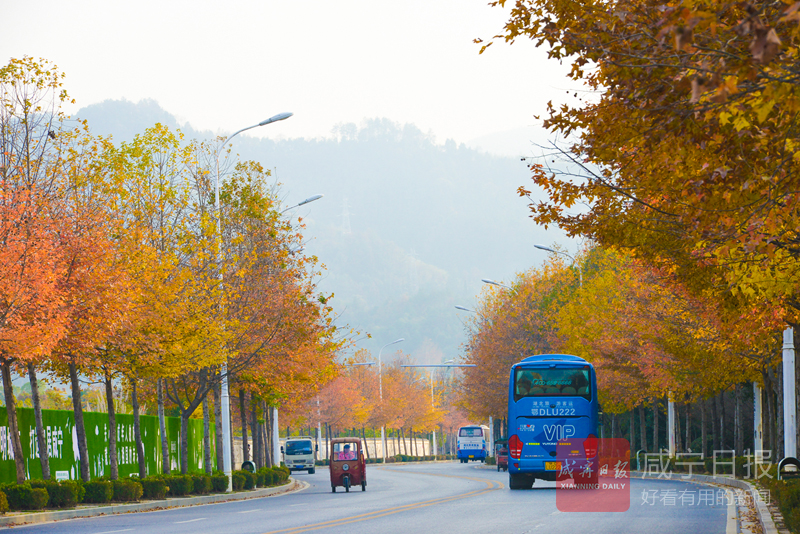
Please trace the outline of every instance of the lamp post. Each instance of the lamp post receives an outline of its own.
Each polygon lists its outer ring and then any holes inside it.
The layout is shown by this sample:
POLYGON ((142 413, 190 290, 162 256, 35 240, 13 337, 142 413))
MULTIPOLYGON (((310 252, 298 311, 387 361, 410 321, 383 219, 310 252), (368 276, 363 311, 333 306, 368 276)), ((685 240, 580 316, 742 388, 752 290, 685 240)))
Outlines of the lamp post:
POLYGON ((322 193, 317 195, 314 195, 306 199, 295 205, 288 207, 281 211, 281 215, 282 214, 292 209, 302 206, 306 204, 317 200, 323 197, 322 193))
POLYGON ((582 288, 582 274, 581 270, 580 265, 575 258, 567 253, 555 250, 553 248, 538 244, 535 244, 534 247, 538 249, 550 252, 556 254, 560 254, 566 256, 572 260, 572 265, 575 265, 578 271, 579 275, 579 284, 582 288))
POLYGON ((514 288, 493 280, 491 279, 482 279, 481 281, 487 284, 498 286, 509 290, 515 293, 517 292, 514 288))
MULTIPOLYGON (((228 480, 228 487, 227 491, 231 491, 232 461, 229 395, 228 389, 227 358, 221 365, 220 372, 221 376, 220 393, 221 400, 220 405, 221 410, 223 465, 223 470, 228 480)), ((220 193, 220 182, 219 159, 223 148, 233 137, 247 130, 290 118, 293 113, 281 113, 254 125, 239 130, 225 139, 217 153, 216 162, 215 202, 216 208, 218 251, 218 275, 221 284, 223 279, 222 262, 222 243, 220 193)))
MULTIPOLYGON (((451 359, 441 364, 419 364, 421 365, 407 364, 401 365, 401 368, 453 368, 476 367, 476 364, 453 364, 454 360, 451 359)), ((431 408, 434 408, 433 377, 433 369, 431 369, 430 376, 431 400, 431 408)), ((438 454, 437 440, 435 427, 434 425, 433 436, 433 446, 434 456, 438 454)))
MULTIPOLYGON (((382 354, 382 350, 388 346, 402 342, 405 338, 400 338, 396 340, 385 345, 380 349, 379 354, 378 362, 379 366, 379 392, 381 404, 382 404, 382 361, 381 356, 382 354)), ((386 457, 386 447, 385 430, 385 426, 381 425, 382 457, 385 464, 386 457)))

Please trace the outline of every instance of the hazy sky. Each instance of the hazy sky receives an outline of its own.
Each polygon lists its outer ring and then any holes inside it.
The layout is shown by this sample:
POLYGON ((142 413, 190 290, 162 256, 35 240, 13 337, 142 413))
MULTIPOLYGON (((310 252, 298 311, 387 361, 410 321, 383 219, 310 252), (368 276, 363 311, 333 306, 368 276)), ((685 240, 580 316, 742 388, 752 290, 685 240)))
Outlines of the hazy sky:
POLYGON ((564 76, 565 70, 526 40, 509 46, 499 41, 481 56, 473 38, 488 38, 500 32, 508 12, 487 6, 487 0, 403 0, 207 1, 27 0, 0 0, 5 25, 0 33, 0 60, 26 55, 51 59, 67 74, 66 87, 81 107, 108 99, 155 99, 163 108, 197 128, 226 134, 285 110, 296 114, 290 120, 258 129, 252 135, 295 137, 329 136, 333 125, 381 116, 403 123, 413 123, 442 142, 448 138, 464 143, 483 138, 479 144, 513 156, 526 149, 531 139, 544 139, 533 116, 543 113, 547 100, 561 99, 572 85, 564 76))

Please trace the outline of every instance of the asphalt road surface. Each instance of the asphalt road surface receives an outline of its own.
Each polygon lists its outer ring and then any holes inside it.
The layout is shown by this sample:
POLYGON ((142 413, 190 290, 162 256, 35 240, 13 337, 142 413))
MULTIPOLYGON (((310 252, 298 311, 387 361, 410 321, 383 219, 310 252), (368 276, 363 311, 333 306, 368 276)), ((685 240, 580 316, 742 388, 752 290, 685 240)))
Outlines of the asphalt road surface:
MULTIPOLYGON (((358 487, 345 494, 343 487, 332 493, 327 469, 319 468, 314 476, 299 472, 295 477, 310 484, 305 490, 275 497, 150 512, 125 514, 14 527, 26 533, 88 534, 147 533, 186 534, 215 533, 245 534, 290 533, 321 531, 335 533, 376 531, 381 534, 427 532, 501 533, 584 532, 617 534, 634 533, 718 533, 735 532, 735 524, 723 490, 704 485, 678 481, 630 479, 630 501, 626 512, 566 512, 582 505, 581 492, 555 491, 555 483, 537 481, 532 490, 508 490, 508 474, 484 468, 479 464, 441 463, 367 466, 367 492, 358 487)), ((619 506, 618 493, 611 504, 619 506)), ((596 500, 599 493, 586 496, 596 500)))

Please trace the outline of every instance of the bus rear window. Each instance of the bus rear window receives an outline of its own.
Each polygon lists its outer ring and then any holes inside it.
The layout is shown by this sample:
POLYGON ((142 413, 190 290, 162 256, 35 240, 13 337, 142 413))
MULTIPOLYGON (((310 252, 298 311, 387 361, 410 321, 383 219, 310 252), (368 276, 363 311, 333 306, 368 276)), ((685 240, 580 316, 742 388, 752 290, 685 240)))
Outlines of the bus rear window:
POLYGON ((483 437, 483 431, 479 426, 474 428, 461 428, 459 432, 459 437, 483 437))
POLYGON ((569 369, 548 368, 544 369, 530 369, 518 368, 515 373, 514 392, 514 401, 524 397, 581 397, 591 400, 591 383, 588 369, 573 368, 569 369))

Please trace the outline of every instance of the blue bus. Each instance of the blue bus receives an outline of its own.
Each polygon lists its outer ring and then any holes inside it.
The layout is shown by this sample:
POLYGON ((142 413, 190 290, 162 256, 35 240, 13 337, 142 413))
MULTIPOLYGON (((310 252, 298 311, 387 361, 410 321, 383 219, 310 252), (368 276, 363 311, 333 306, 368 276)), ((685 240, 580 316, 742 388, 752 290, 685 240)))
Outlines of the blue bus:
MULTIPOLYGON (((509 489, 530 489, 536 479, 555 481, 562 468, 557 449, 557 444, 569 445, 572 453, 580 451, 583 458, 596 456, 592 453, 584 454, 584 439, 597 436, 599 412, 597 399, 595 370, 589 362, 577 356, 556 354, 543 354, 529 357, 513 365, 510 372, 508 409, 509 489)), ((594 466, 591 482, 596 482, 597 472, 596 459, 591 459, 594 466)))
POLYGON ((462 463, 466 463, 470 461, 478 461, 485 462, 488 455, 488 449, 487 442, 489 439, 489 427, 482 425, 469 425, 458 428, 457 441, 457 457, 462 463))

